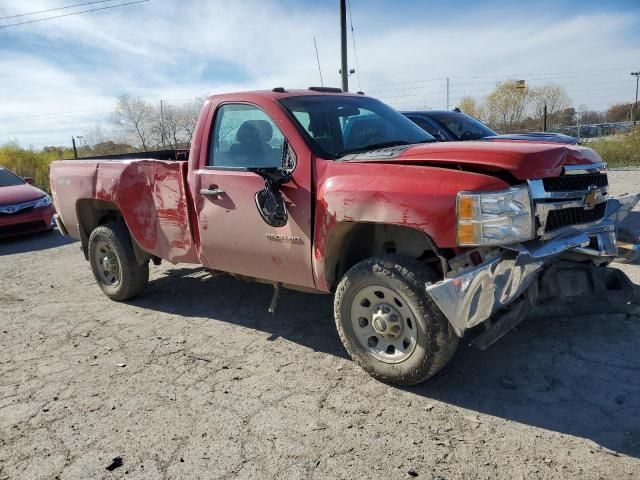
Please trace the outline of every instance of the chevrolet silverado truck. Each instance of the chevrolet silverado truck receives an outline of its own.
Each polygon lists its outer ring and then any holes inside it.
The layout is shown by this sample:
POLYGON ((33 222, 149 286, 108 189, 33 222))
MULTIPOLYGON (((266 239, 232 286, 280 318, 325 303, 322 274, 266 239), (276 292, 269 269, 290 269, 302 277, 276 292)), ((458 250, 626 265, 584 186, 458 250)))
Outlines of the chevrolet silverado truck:
POLYGON ((606 266, 637 251, 637 234, 616 227, 638 201, 640 195, 609 197, 606 166, 596 152, 583 146, 522 142, 439 142, 391 107, 366 95, 343 93, 338 89, 312 87, 308 90, 275 90, 213 95, 203 105, 189 151, 174 151, 53 162, 51 169, 51 186, 59 231, 78 239, 102 292, 118 302, 143 293, 148 280, 150 262, 157 265, 163 260, 201 265, 216 272, 274 284, 274 305, 281 287, 334 294, 336 328, 347 351, 360 366, 377 379, 400 385, 416 384, 434 375, 451 359, 463 334, 477 334, 474 342, 483 349, 508 332, 538 304, 549 304, 563 297, 594 298, 601 294, 583 290, 596 278, 603 294, 615 289, 621 304, 637 299, 637 290, 623 288, 629 281, 620 271, 606 266))

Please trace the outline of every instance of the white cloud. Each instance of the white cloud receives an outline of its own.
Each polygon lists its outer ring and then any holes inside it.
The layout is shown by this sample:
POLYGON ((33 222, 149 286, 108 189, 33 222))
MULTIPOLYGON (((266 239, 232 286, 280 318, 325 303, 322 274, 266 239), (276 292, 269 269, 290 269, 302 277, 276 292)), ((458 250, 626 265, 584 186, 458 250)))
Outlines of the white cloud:
MULTIPOLYGON (((153 100, 190 98, 207 93, 278 86, 303 87, 319 83, 313 38, 317 38, 325 84, 338 85, 339 39, 337 5, 325 6, 257 0, 234 2, 217 0, 204 2, 171 0, 151 2, 0 30, 0 143, 14 137, 27 146, 69 142, 69 136, 80 134, 91 124, 104 119, 118 94, 126 92, 153 100), (37 51, 26 46, 45 41, 44 47, 37 51)), ((633 86, 628 73, 630 59, 640 58, 639 44, 627 41, 626 35, 639 24, 640 15, 616 13, 568 16, 555 16, 528 8, 526 17, 515 10, 457 13, 444 23, 441 17, 430 17, 426 7, 423 15, 407 16, 400 7, 377 7, 354 2, 353 8, 362 88, 399 108, 445 107, 445 77, 451 77, 451 104, 464 94, 483 95, 491 89, 495 80, 515 76, 527 79, 532 85, 552 81, 564 85, 575 104, 601 109, 612 103, 631 98, 633 86)), ((53 1, 13 2, 0 0, 0 16, 55 7, 61 3, 53 1)), ((350 81, 357 87, 356 75, 350 81)))

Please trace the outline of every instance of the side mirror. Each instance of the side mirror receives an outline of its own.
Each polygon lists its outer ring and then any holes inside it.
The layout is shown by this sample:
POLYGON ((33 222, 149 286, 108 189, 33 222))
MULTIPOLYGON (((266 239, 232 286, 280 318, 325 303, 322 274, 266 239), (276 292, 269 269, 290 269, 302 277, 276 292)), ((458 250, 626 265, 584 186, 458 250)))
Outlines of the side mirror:
POLYGON ((442 130, 437 130, 435 134, 433 135, 436 140, 441 141, 447 141, 446 137, 443 132, 442 130))
POLYGON ((29 177, 24 177, 23 179, 27 184, 32 185, 36 182, 35 181, 33 178, 29 177))
POLYGON ((280 189, 282 185, 289 182, 297 163, 297 158, 294 151, 286 141, 284 142, 280 168, 253 168, 249 170, 261 176, 264 180, 264 189, 255 193, 255 200, 258 211, 265 222, 269 225, 275 227, 281 227, 287 224, 288 220, 288 214, 284 200, 280 189))
POLYGON ((261 176, 265 182, 265 188, 255 194, 255 200, 258 211, 265 222, 269 225, 275 227, 281 227, 287 224, 288 220, 288 214, 284 200, 280 189, 281 185, 291 180, 291 175, 283 170, 277 169, 250 169, 255 173, 261 176))

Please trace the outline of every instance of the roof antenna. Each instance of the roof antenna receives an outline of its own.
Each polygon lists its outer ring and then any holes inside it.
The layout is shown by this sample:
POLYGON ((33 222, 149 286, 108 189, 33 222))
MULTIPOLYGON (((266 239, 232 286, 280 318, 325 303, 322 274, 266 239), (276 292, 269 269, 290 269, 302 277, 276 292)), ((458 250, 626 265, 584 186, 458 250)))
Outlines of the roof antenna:
POLYGON ((313 38, 314 42, 315 50, 317 61, 320 78, 321 86, 324 86, 319 57, 316 40, 315 35, 313 38))

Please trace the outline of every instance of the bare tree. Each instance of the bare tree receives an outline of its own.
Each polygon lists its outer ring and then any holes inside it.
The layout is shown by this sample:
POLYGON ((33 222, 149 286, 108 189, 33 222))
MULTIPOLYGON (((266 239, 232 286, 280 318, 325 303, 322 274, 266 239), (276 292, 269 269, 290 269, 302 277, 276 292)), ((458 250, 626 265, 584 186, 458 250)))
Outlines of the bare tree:
POLYGON ((197 98, 192 101, 179 105, 175 105, 167 102, 163 102, 161 111, 157 113, 157 120, 153 125, 154 136, 161 139, 164 146, 175 149, 184 148, 188 148, 195 129, 200 110, 204 101, 204 98, 197 98))
POLYGON ((547 118, 556 125, 560 123, 559 120, 560 113, 571 106, 571 102, 564 88, 558 85, 545 85, 547 86, 536 87, 531 90, 531 94, 534 106, 534 117, 542 121, 544 114, 544 108, 546 103, 547 111, 547 118))
POLYGON ((622 122, 632 120, 632 110, 633 104, 629 103, 624 104, 614 104, 607 110, 606 115, 606 119, 611 122, 622 122))
POLYGON ((104 131, 103 127, 99 124, 96 124, 89 127, 83 134, 85 141, 88 146, 92 146, 106 141, 110 138, 110 134, 104 131))
POLYGON ((183 125, 189 145, 195 131, 196 126, 200 111, 207 98, 207 96, 196 97, 196 98, 184 105, 182 113, 183 117, 183 125))
POLYGON ((127 94, 119 96, 117 100, 116 108, 112 115, 112 122, 126 133, 136 138, 143 150, 147 150, 155 144, 159 143, 154 139, 154 134, 158 130, 153 128, 157 115, 152 106, 144 100, 138 97, 132 97, 127 94))

